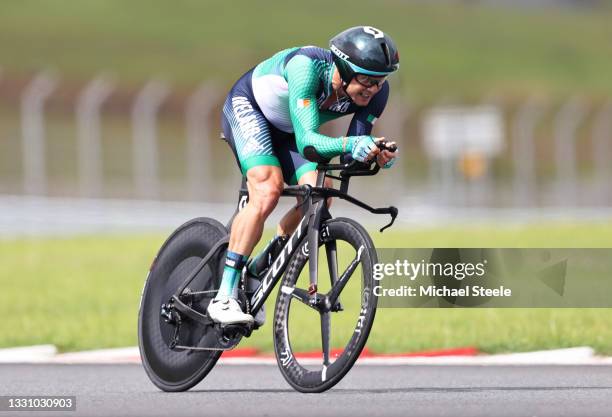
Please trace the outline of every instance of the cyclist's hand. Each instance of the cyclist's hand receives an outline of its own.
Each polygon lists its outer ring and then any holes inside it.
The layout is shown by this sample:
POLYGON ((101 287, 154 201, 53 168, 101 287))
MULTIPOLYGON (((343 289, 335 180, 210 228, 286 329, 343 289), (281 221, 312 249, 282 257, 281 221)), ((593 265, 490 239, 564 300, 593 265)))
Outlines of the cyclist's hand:
MULTIPOLYGON (((396 158, 398 154, 397 146, 395 142, 386 142, 386 146, 389 147, 395 146, 396 150, 393 152, 385 149, 377 155, 377 162, 380 167, 386 169, 390 168, 395 162, 396 158)), ((378 142, 385 139, 383 138, 377 138, 375 142, 378 142)))
POLYGON ((366 135, 356 136, 351 137, 351 151, 353 159, 354 159, 360 162, 366 162, 370 160, 376 156, 380 152, 376 145, 374 138, 370 136, 366 135))

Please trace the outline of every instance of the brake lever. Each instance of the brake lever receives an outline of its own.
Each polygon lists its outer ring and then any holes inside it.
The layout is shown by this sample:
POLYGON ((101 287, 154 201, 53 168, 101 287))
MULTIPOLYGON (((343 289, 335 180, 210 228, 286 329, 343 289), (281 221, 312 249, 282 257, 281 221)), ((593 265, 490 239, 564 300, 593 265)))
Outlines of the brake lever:
MULTIPOLYGON (((380 151, 386 150, 393 153, 397 151, 397 149, 398 149, 396 145, 388 145, 386 144, 390 142, 384 141, 378 141, 380 142, 376 142, 376 145, 380 151)), ((377 161, 376 157, 375 157, 370 160, 367 161, 367 164, 371 166, 373 164, 377 161)), ((373 174, 377 173, 378 171, 379 166, 378 165, 373 169, 369 168, 373 174)))
POLYGON ((380 229, 380 233, 381 233, 386 229, 392 226, 398 214, 398 210, 396 207, 392 206, 390 206, 389 209, 391 217, 391 219, 390 223, 389 223, 380 229))
POLYGON ((389 142, 387 141, 381 141, 377 142, 377 144, 378 147, 381 151, 386 150, 393 153, 397 151, 397 145, 388 145, 389 142))

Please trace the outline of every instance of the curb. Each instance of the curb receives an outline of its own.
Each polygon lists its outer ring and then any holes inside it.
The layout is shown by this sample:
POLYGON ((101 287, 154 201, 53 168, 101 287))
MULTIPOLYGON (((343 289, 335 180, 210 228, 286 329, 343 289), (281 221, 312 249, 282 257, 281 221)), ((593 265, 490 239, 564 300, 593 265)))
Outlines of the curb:
MULTIPOLYGON (((612 365, 612 357, 597 357, 592 347, 580 347, 530 352, 489 355, 483 354, 472 347, 392 354, 377 354, 365 347, 357 362, 358 365, 612 365)), ((0 349, 0 363, 71 364, 141 364, 141 359, 138 347, 93 350, 58 354, 55 345, 42 345, 38 346, 0 349)), ((277 365, 274 354, 260 353, 256 348, 242 348, 224 352, 218 363, 228 365, 277 365)), ((295 356, 304 364, 320 364, 322 355, 320 351, 298 352, 295 356)), ((340 352, 334 348, 330 353, 332 358, 340 352)))
POLYGON ((33 363, 39 363, 51 360, 57 355, 57 348, 53 345, 38 345, 36 346, 20 347, 0 349, 0 363, 18 363, 22 362, 33 363))
MULTIPOLYGON (((141 363, 140 354, 138 347, 96 350, 59 354, 52 358, 50 362, 71 364, 82 363, 141 363)), ((392 362, 396 359, 415 357, 450 357, 473 356, 479 353, 477 349, 472 347, 453 349, 425 351, 421 352, 410 352, 399 354, 376 354, 366 347, 361 353, 358 363, 366 359, 382 362, 392 362)), ((274 355, 269 353, 262 353, 255 348, 239 348, 224 352, 218 362, 222 364, 276 364, 276 359, 274 355)), ((321 361, 322 351, 313 351, 296 353, 295 357, 305 364, 317 364, 321 361)), ((341 353, 343 349, 332 349, 329 356, 333 358, 341 353)))
POLYGON ((128 347, 126 348, 118 348, 95 350, 76 352, 65 353, 59 354, 52 358, 49 363, 68 364, 128 364, 141 363, 140 353, 138 347, 128 347))

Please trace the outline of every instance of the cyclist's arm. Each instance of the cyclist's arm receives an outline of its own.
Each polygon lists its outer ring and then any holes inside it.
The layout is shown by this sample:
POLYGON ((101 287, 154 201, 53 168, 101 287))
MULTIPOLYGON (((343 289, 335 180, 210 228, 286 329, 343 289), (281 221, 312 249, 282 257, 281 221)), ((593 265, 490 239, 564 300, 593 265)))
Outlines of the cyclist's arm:
POLYGON ((298 54, 288 62, 285 68, 285 73, 288 84, 289 96, 289 108, 296 139, 297 147, 302 154, 306 146, 313 146, 320 155, 327 158, 331 158, 342 153, 344 139, 340 137, 330 137, 317 132, 320 124, 316 93, 319 85, 315 63, 309 58, 298 54))

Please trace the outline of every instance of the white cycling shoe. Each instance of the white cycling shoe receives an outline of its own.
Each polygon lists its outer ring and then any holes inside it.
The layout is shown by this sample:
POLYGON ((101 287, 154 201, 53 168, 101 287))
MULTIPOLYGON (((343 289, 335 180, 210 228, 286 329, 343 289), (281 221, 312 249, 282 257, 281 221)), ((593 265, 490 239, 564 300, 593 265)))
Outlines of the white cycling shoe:
POLYGON ((240 324, 246 324, 253 325, 254 319, 252 315, 244 313, 241 308, 236 299, 231 297, 226 298, 212 300, 207 309, 208 316, 214 321, 223 325, 240 324))

